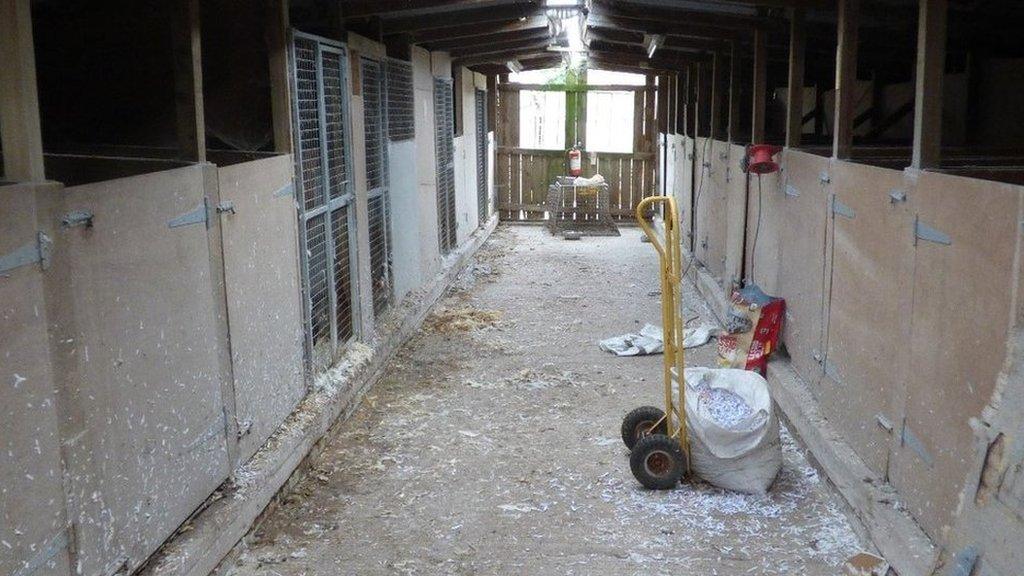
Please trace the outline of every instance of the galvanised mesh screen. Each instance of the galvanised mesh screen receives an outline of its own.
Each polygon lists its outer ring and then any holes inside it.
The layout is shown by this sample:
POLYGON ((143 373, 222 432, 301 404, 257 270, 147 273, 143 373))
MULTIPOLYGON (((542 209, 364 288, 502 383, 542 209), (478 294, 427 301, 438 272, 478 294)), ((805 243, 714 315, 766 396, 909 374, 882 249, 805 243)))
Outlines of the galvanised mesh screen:
POLYGON ((343 99, 346 91, 343 74, 341 55, 334 52, 323 52, 322 57, 323 97, 328 175, 327 180, 331 198, 338 198, 347 192, 347 163, 345 139, 345 107, 343 99))
POLYGON ((292 44, 294 132, 297 186, 300 211, 300 231, 304 248, 302 255, 304 305, 307 324, 307 351, 314 369, 324 369, 335 358, 340 347, 354 336, 357 316, 352 272, 354 257, 354 220, 351 205, 352 195, 348 125, 348 93, 346 77, 348 60, 344 47, 336 42, 296 32, 292 44))
POLYGON ((368 59, 362 58, 362 69, 365 139, 367 180, 367 186, 370 191, 383 187, 385 178, 385 165, 383 102, 383 87, 380 62, 368 59))
POLYGON ((414 98, 413 72, 411 63, 401 60, 390 58, 385 61, 387 85, 387 104, 388 136, 390 140, 395 141, 413 139, 415 135, 414 98))
POLYGON ((373 306, 375 315, 378 315, 387 308, 391 300, 392 288, 390 275, 391 257, 388 217, 389 208, 387 194, 382 194, 368 200, 368 228, 370 243, 370 256, 373 306))
POLYGON ((478 89, 475 93, 476 145, 478 208, 479 225, 483 225, 489 217, 489 199, 487 165, 487 155, 488 151, 487 140, 487 105, 486 92, 478 89))
POLYGON ((306 253, 308 276, 308 297, 310 301, 310 320, 313 346, 318 346, 322 343, 330 343, 331 338, 330 263, 328 241, 328 231, 325 212, 306 220, 306 253))
POLYGON ((346 342, 354 336, 351 274, 350 225, 350 207, 346 205, 333 211, 331 217, 333 240, 335 289, 337 337, 338 342, 346 342))
POLYGON ((296 156, 301 182, 303 208, 307 210, 323 205, 325 201, 323 186, 320 111, 320 80, 318 56, 319 50, 316 41, 304 38, 296 38, 294 42, 293 61, 295 81, 294 89, 296 125, 295 129, 297 133, 295 138, 296 156))
POLYGON ((437 198, 439 243, 441 252, 447 255, 456 245, 456 221, 454 181, 453 103, 452 84, 449 79, 434 78, 435 149, 437 168, 437 198))

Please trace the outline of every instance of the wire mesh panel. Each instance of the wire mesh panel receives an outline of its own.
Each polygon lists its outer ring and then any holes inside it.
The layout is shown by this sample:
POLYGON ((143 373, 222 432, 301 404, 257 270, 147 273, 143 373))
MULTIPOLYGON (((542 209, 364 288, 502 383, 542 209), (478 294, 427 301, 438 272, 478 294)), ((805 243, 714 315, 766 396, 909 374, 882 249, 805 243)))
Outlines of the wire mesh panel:
POLYGON ((374 314, 379 315, 387 308, 392 298, 391 275, 391 249, 387 163, 387 154, 384 126, 389 119, 384 108, 385 80, 380 62, 364 58, 361 63, 362 69, 365 137, 368 191, 368 229, 370 245, 371 285, 374 314))
POLYGON ((387 116, 388 136, 391 141, 414 139, 415 133, 413 72, 411 63, 401 60, 390 58, 385 61, 387 93, 387 116))
POLYGON ((294 88, 294 110, 296 117, 295 129, 297 133, 295 140, 297 166, 302 186, 302 201, 305 211, 323 205, 325 200, 323 187, 321 123, 320 108, 321 103, 319 48, 315 40, 296 37, 293 44, 294 88))
POLYGON ((383 194, 368 200, 368 229, 370 241, 370 256, 373 306, 375 315, 379 314, 386 309, 390 302, 392 293, 390 274, 391 259, 388 220, 388 196, 383 194))
POLYGON ((442 254, 448 254, 456 245, 456 216, 454 183, 453 100, 451 79, 434 78, 435 146, 437 169, 437 198, 439 243, 442 254))
POLYGON ((344 83, 342 55, 337 52, 326 52, 322 53, 323 99, 325 126, 325 146, 328 163, 328 171, 327 178, 330 198, 336 198, 345 194, 348 190, 347 170, 348 166, 346 139, 345 104, 343 100, 346 91, 344 83))
POLYGON ((323 369, 332 363, 341 347, 355 336, 358 323, 355 307, 358 300, 354 287, 353 277, 355 220, 350 204, 353 197, 348 120, 347 55, 343 45, 325 39, 295 32, 292 41, 294 140, 296 165, 296 186, 300 211, 300 232, 304 248, 302 256, 303 284, 307 330, 307 356, 314 370, 323 369))
POLYGON ((351 220, 352 216, 349 205, 345 205, 333 211, 331 215, 333 240, 335 291, 336 310, 334 315, 337 328, 337 341, 342 342, 350 340, 354 335, 353 310, 351 273, 353 264, 351 246, 351 220))
POLYGON ((482 226, 490 216, 488 177, 487 171, 488 159, 487 133, 488 129, 486 92, 478 89, 475 93, 476 145, 478 209, 479 224, 482 226))

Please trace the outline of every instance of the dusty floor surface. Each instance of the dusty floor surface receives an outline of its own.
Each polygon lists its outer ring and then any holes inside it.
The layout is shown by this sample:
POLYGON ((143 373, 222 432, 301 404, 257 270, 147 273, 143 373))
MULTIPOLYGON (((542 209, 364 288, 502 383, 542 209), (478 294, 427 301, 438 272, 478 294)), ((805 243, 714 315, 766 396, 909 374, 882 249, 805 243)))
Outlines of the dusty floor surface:
MULTIPOLYGON (((598 350, 597 340, 639 329, 646 322, 660 324, 655 252, 630 228, 619 238, 586 238, 575 243, 555 239, 538 227, 500 227, 480 252, 472 272, 462 276, 423 328, 399 353, 384 377, 328 446, 311 472, 251 536, 229 574, 275 576, 314 574, 733 575, 745 574, 835 575, 838 564, 861 546, 833 496, 784 431, 785 465, 768 497, 726 493, 698 483, 666 492, 644 491, 633 478, 619 434, 620 417, 638 404, 659 404, 661 356, 620 358, 598 350)), ((691 352, 688 365, 713 365, 714 342, 691 352)), ((688 317, 711 319, 703 303, 688 291, 688 317)))

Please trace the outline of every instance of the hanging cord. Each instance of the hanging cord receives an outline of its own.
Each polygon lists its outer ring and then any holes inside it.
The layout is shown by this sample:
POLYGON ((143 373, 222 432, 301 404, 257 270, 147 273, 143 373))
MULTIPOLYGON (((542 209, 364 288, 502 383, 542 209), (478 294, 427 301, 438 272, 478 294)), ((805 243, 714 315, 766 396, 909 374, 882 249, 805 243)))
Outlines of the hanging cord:
MULTIPOLYGON (((700 178, 696 194, 695 194, 693 203, 692 214, 694 225, 691 231, 694 241, 696 241, 695 232, 697 219, 696 219, 698 204, 705 181, 704 173, 706 169, 709 173, 708 175, 710 178, 710 162, 704 162, 707 156, 711 140, 710 137, 705 140, 704 150, 701 156, 702 163, 701 170, 699 174, 700 178)), ((680 280, 686 277, 686 275, 696 259, 696 243, 694 250, 687 265, 682 274, 680 280)))
POLYGON ((750 279, 752 283, 756 284, 755 273, 754 274, 756 259, 756 251, 762 217, 762 189, 761 174, 757 174, 758 189, 757 216, 757 221, 755 227, 755 231, 752 242, 750 268, 750 279))

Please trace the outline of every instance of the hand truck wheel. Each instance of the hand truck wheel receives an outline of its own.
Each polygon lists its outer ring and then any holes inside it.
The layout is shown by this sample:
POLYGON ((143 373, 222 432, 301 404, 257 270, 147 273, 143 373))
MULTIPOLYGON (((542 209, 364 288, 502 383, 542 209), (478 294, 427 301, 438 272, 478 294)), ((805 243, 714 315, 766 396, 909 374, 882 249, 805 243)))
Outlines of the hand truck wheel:
POLYGON ((665 414, 662 409, 651 406, 641 406, 628 413, 623 419, 621 427, 621 438, 628 449, 632 450, 640 439, 651 434, 667 434, 667 428, 664 419, 665 414))
POLYGON ((663 434, 653 434, 640 439, 631 451, 630 458, 630 464, 633 475, 646 488, 656 490, 664 490, 673 488, 682 477, 686 468, 686 459, 678 440, 663 434))

